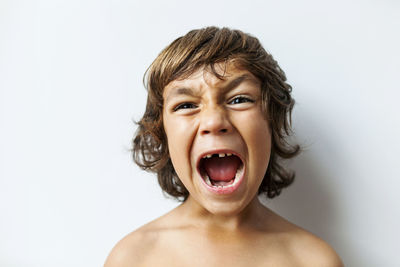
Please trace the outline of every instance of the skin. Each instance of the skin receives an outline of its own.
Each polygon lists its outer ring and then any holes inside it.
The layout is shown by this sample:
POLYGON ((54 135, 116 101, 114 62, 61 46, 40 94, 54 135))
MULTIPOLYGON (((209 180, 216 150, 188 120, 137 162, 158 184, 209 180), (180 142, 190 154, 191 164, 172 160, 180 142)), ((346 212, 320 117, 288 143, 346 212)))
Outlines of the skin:
MULTIPOLYGON (((176 80, 167 85, 164 91, 163 123, 168 140, 169 151, 175 170, 190 194, 185 202, 165 215, 151 222, 128 235, 115 246, 105 263, 105 267, 124 266, 315 266, 343 266, 340 259, 332 248, 322 240, 312 234, 289 222, 262 205, 257 198, 257 191, 267 168, 270 155, 271 139, 269 124, 261 110, 261 95, 259 81, 247 71, 239 69, 228 63, 223 81, 219 79, 205 69, 200 69, 184 80, 176 80), (207 190, 197 169, 197 161, 205 152, 229 149, 240 155, 245 166, 243 181, 237 190, 230 194, 218 195, 207 190)), ((226 67, 220 66, 221 74, 226 67)))

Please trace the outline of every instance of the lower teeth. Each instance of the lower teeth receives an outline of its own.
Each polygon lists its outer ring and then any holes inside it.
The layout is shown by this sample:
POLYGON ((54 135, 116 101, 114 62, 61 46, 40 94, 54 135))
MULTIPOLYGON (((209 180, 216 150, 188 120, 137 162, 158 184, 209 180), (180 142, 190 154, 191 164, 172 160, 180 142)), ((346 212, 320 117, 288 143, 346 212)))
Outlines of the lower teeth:
MULTIPOLYGON (((207 184, 208 185, 212 187, 215 187, 220 188, 233 186, 233 185, 235 182, 236 177, 237 173, 233 179, 234 181, 231 183, 227 185, 216 185, 212 183, 208 175, 206 173, 205 178, 205 180, 207 184)), ((231 179, 230 181, 232 181, 231 179)))
POLYGON ((209 175, 206 175, 205 179, 206 183, 210 186, 213 186, 211 182, 209 177, 207 176, 209 175))
POLYGON ((234 186, 237 183, 238 179, 237 179, 241 174, 242 176, 243 170, 243 166, 244 165, 240 166, 236 172, 234 179, 233 177, 233 182, 227 185, 213 185, 210 178, 209 177, 207 173, 204 174, 204 180, 208 186, 216 188, 225 188, 234 186))

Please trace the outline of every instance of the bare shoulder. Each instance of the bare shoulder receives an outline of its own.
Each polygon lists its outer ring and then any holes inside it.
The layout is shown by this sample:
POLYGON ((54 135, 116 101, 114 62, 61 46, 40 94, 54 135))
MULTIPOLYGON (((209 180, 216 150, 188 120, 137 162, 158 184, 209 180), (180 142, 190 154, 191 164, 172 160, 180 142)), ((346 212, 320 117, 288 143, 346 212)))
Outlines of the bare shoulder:
POLYGON ((158 236, 156 232, 152 230, 152 225, 148 224, 140 228, 129 234, 117 243, 110 253, 106 260, 104 267, 109 267, 142 266, 152 251, 155 246, 157 242, 158 236))
POLYGON ((289 254, 292 261, 298 266, 336 267, 342 267, 343 264, 340 258, 333 248, 326 242, 320 238, 306 230, 288 221, 279 215, 269 210, 267 212, 270 216, 270 223, 273 227, 273 232, 279 233, 280 240, 283 247, 281 247, 281 251, 286 251, 285 256, 286 258, 289 254))
POLYGON ((173 232, 176 227, 176 220, 175 209, 144 225, 126 236, 115 245, 106 260, 104 267, 123 267, 127 266, 131 267, 150 266, 158 266, 158 260, 165 258, 165 248, 168 247, 170 236, 168 233, 173 232))
POLYGON ((300 228, 296 230, 292 240, 290 243, 290 249, 294 258, 299 264, 299 266, 311 266, 342 267, 343 264, 340 258, 333 248, 327 243, 323 240, 309 232, 300 228))

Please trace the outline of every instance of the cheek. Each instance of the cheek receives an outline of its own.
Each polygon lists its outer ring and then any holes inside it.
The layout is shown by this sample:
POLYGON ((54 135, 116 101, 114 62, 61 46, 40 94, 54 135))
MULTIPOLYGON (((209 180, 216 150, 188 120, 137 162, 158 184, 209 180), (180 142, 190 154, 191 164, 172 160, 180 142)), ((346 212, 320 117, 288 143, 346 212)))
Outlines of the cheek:
POLYGON ((255 168, 254 170, 257 177, 260 176, 260 178, 264 177, 265 172, 268 166, 270 156, 271 146, 271 136, 269 126, 267 121, 260 115, 256 116, 252 116, 247 120, 249 121, 247 131, 247 142, 251 160, 250 164, 254 164, 255 168))
POLYGON ((189 152, 191 147, 191 143, 190 124, 184 122, 184 121, 166 117, 164 121, 164 128, 167 136, 169 153, 175 170, 179 177, 181 179, 187 176, 190 171, 190 163, 189 152))
POLYGON ((266 170, 269 161, 271 150, 271 137, 269 128, 267 124, 263 127, 259 129, 259 133, 257 137, 257 143, 259 144, 258 148, 259 158, 262 164, 265 168, 266 170))

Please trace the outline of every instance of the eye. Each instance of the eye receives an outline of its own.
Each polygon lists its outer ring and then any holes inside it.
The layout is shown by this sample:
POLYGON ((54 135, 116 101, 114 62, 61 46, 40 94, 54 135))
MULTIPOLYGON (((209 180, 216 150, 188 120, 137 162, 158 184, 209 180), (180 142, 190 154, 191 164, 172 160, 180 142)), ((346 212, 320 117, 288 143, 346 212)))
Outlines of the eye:
POLYGON ((197 108, 195 107, 197 106, 192 103, 183 103, 181 104, 180 104, 173 109, 173 111, 177 111, 181 109, 192 109, 197 108))
POLYGON ((230 100, 229 104, 239 104, 248 102, 252 103, 255 101, 247 97, 243 96, 238 96, 236 97, 231 100, 230 100))

